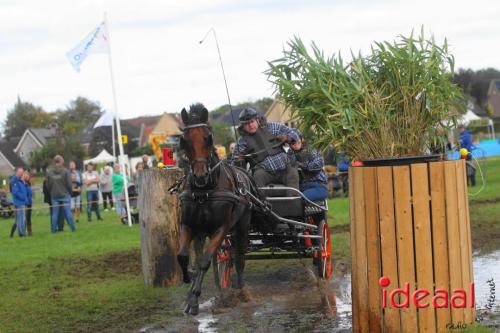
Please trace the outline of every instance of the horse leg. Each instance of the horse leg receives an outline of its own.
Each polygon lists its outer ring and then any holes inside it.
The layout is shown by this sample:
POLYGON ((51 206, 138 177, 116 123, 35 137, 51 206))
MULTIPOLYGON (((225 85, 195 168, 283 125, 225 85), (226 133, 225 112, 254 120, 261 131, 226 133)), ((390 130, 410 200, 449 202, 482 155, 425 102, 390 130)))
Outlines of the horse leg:
POLYGON ((178 262, 181 268, 183 276, 183 283, 190 283, 191 281, 188 271, 189 259, 189 249, 192 237, 190 228, 184 225, 181 225, 180 236, 180 246, 179 251, 177 257, 178 262))
POLYGON ((238 221, 235 234, 235 259, 234 257, 235 262, 237 277, 237 281, 236 288, 240 289, 244 287, 244 281, 243 276, 245 265, 245 255, 248 245, 248 227, 251 217, 251 212, 245 212, 242 218, 238 221))
POLYGON ((228 227, 224 226, 217 231, 210 239, 207 248, 205 252, 199 259, 197 265, 197 273, 195 278, 188 293, 187 303, 184 312, 193 315, 197 315, 199 310, 199 306, 198 299, 201 294, 201 288, 204 277, 206 273, 209 268, 214 254, 217 249, 221 244, 228 231, 228 227))

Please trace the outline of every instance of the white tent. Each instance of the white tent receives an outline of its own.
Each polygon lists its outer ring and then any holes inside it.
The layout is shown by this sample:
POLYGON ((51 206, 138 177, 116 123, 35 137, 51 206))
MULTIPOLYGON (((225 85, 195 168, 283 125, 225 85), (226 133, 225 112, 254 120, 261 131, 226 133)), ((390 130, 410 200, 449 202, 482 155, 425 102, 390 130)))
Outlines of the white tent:
POLYGON ((467 125, 472 121, 482 119, 482 118, 476 115, 473 111, 469 110, 467 110, 467 111, 463 116, 458 119, 458 123, 466 126, 467 125))
POLYGON ((97 156, 91 159, 83 161, 85 165, 91 162, 97 164, 97 163, 101 163, 114 162, 115 160, 115 158, 104 149, 97 155, 97 156))

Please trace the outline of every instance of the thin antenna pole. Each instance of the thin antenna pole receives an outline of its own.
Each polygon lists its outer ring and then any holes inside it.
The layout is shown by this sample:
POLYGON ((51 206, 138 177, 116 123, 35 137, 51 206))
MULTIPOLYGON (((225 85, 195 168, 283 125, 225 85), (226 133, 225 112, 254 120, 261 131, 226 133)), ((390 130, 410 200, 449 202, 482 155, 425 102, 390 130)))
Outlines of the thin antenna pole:
POLYGON ((105 25, 107 29, 109 49, 108 55, 110 75, 112 91, 115 113, 115 117, 119 147, 119 160, 120 168, 124 183, 125 197, 126 204, 128 225, 132 227, 130 206, 128 188, 128 184, 124 162, 124 153, 123 144, 121 139, 122 135, 119 116, 118 112, 118 108, 116 94, 115 82, 113 68, 111 53, 111 44, 109 32, 109 27, 106 12, 104 18, 105 25))
POLYGON ((209 30, 205 35, 203 39, 198 42, 202 44, 205 40, 211 31, 212 32, 215 40, 219 59, 220 64, 223 76, 226 92, 232 121, 236 142, 238 141, 238 134, 236 128, 231 101, 229 93, 227 81, 224 68, 217 36, 214 28, 213 27, 209 29, 209 30))

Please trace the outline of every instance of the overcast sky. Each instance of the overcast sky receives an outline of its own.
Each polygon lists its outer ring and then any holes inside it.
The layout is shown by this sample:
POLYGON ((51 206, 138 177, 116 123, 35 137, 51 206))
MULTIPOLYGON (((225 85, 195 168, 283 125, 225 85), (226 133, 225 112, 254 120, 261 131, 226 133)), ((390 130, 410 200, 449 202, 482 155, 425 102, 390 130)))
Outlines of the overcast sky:
POLYGON ((500 68, 500 1, 477 0, 473 1, 442 0, 398 1, 326 1, 298 0, 268 1, 258 0, 244 1, 214 0, 142 1, 53 0, 0 0, 0 122, 4 122, 7 111, 13 107, 18 95, 25 101, 33 102, 48 111, 64 108, 71 99, 82 96, 99 101, 104 108, 113 109, 107 57, 103 55, 92 55, 83 63, 81 73, 75 72, 65 57, 66 53, 101 22, 104 11, 108 13, 112 51, 116 81, 119 113, 122 118, 178 111, 193 102, 201 101, 210 109, 226 103, 227 99, 213 36, 209 36, 204 44, 197 43, 212 26, 216 29, 233 104, 272 95, 273 89, 263 72, 267 69, 267 62, 280 57, 284 44, 295 34, 307 41, 313 40, 328 54, 340 51, 347 56, 351 50, 367 50, 373 41, 392 40, 399 34, 409 34, 413 28, 418 32, 422 25, 440 41, 447 37, 458 67, 470 67, 474 69, 489 67, 500 68))

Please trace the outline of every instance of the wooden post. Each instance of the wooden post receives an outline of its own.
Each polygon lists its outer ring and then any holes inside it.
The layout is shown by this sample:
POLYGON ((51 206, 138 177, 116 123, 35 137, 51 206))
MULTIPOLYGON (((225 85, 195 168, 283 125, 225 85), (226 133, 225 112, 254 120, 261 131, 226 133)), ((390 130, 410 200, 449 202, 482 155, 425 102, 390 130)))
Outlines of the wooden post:
POLYGON ((141 248, 142 268, 145 286, 161 286, 165 287, 180 282, 180 269, 176 258, 179 245, 179 227, 180 209, 177 195, 171 195, 167 189, 182 175, 181 171, 176 169, 172 170, 149 169, 139 173, 138 182, 139 196, 138 200, 139 216, 141 231, 141 248))
MULTIPOLYGON (((473 280, 469 214, 464 160, 422 163, 400 166, 356 167, 349 170, 351 228, 353 332, 446 332, 448 323, 471 325, 475 319, 475 310, 470 305, 469 285, 473 280), (456 288, 467 291, 467 308, 434 308, 431 304, 435 289, 446 289, 450 295, 456 288), (408 283, 410 296, 418 287, 427 290, 430 294, 420 300, 419 304, 428 303, 428 307, 417 309, 410 299, 408 307, 398 308, 390 304, 390 293, 396 288, 404 288, 408 283), (383 309, 382 288, 376 280, 384 275, 391 284, 385 286, 386 305, 383 309)), ((408 298, 403 295, 395 295, 396 303, 401 304, 408 298)))

